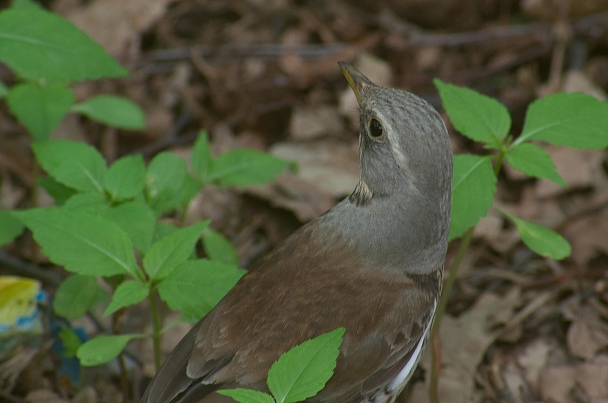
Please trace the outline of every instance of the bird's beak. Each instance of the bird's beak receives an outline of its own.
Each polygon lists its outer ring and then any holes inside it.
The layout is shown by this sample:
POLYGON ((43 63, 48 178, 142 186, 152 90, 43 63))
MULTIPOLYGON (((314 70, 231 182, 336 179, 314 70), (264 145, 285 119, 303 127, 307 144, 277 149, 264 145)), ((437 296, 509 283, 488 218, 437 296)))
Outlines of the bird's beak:
POLYGON ((343 74, 351 87, 357 99, 358 103, 361 108, 362 104, 362 95, 366 88, 373 84, 369 79, 356 69, 350 64, 345 62, 338 62, 343 74))

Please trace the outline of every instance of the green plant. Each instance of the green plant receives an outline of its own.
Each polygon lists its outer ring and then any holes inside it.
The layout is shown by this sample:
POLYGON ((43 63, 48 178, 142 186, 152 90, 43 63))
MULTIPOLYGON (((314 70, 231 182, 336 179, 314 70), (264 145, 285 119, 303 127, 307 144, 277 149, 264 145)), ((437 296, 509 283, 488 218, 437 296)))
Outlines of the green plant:
POLYGON ((339 328, 335 330, 304 342, 285 353, 270 368, 267 379, 267 385, 272 395, 262 392, 242 388, 218 391, 219 394, 229 396, 241 403, 286 403, 299 402, 314 396, 322 389, 333 374, 345 329, 339 328))
POLYGON ((45 11, 35 3, 28 1, 20 1, 11 8, 0 12, 0 60, 12 69, 18 78, 16 83, 9 88, 4 83, 0 83, 0 98, 5 98, 12 114, 21 122, 36 141, 46 140, 68 112, 76 112, 102 123, 123 129, 140 130, 145 127, 144 114, 138 106, 124 98, 112 95, 100 95, 77 103, 73 92, 67 85, 78 81, 127 76, 128 71, 122 67, 95 42, 72 24, 55 14, 45 11))
MULTIPOLYGON (((72 24, 55 14, 46 11, 31 0, 18 0, 13 2, 13 6, 0 12, 0 60, 15 73, 15 83, 9 87, 0 81, 0 100, 5 98, 10 112, 23 124, 34 141, 45 141, 66 115, 71 112, 79 113, 102 123, 124 129, 140 130, 145 127, 144 114, 138 106, 124 98, 112 95, 99 95, 78 103, 69 85, 78 81, 127 76, 128 71, 122 67, 96 43, 72 24)), ((0 245, 8 243, 22 231, 22 226, 5 210, 0 210, 0 226, 4 229, 0 238, 0 245)))
MULTIPOLYGON (((147 166, 139 155, 132 155, 121 158, 108 167, 100 154, 91 146, 77 142, 53 140, 35 143, 33 147, 36 159, 49 175, 41 184, 56 200, 57 207, 29 209, 11 214, 30 228, 45 254, 54 262, 74 274, 59 286, 54 303, 55 312, 70 319, 82 316, 98 301, 98 279, 102 278, 112 289, 111 300, 104 313, 119 318, 125 308, 148 298, 151 308, 156 365, 160 365, 159 343, 162 331, 162 320, 156 300, 157 295, 173 309, 182 312, 187 321, 196 321, 207 313, 245 272, 236 267, 236 254, 229 242, 218 233, 208 228, 208 221, 181 228, 162 221, 163 216, 176 210, 183 209, 203 186, 245 186, 267 182, 288 167, 289 163, 259 152, 243 149, 232 150, 213 159, 210 153, 207 136, 202 133, 194 145, 190 171, 184 160, 169 152, 158 153, 147 166), (194 247, 201 237, 209 259, 194 258, 194 247)), ((76 353, 84 365, 98 365, 116 357, 129 340, 145 336, 140 334, 124 334, 116 327, 113 335, 100 336, 82 345, 76 353)))
MULTIPOLYGON (((490 155, 455 155, 454 162, 450 239, 462 237, 453 262, 448 271, 448 275, 437 311, 436 322, 431 336, 435 339, 438 335, 441 320, 460 265, 472 239, 474 227, 494 203, 498 175, 504 163, 529 176, 548 179, 562 186, 567 186, 557 171, 549 155, 536 141, 577 148, 602 149, 608 146, 608 103, 599 101, 592 97, 581 93, 558 93, 535 101, 528 108, 522 132, 516 138, 510 135, 511 119, 506 107, 496 100, 480 94, 472 90, 455 86, 436 79, 435 84, 439 91, 445 109, 455 129, 470 139, 482 143, 486 149, 491 150, 490 155)), ((570 244, 562 237, 550 229, 522 219, 502 209, 496 209, 515 225, 524 243, 532 250, 540 255, 554 259, 563 259, 570 255, 570 244)), ((435 349, 431 377, 431 400, 437 403, 438 357, 435 349)))
POLYGON ((3 228, 0 244, 11 242, 27 226, 52 262, 73 273, 58 288, 53 305, 56 313, 69 319, 75 319, 90 311, 95 304, 108 301, 107 288, 111 295, 104 314, 113 316, 111 334, 97 337, 79 346, 69 332, 62 332, 65 341, 85 365, 96 365, 110 360, 120 354, 128 341, 146 335, 122 333, 120 318, 127 307, 146 299, 150 300, 156 366, 160 365, 160 340, 163 322, 157 299, 165 301, 171 308, 183 312, 185 320, 195 321, 207 313, 245 272, 236 266, 237 256, 231 244, 220 234, 210 229, 208 221, 180 229, 162 218, 184 208, 203 186, 246 186, 268 182, 291 164, 254 150, 236 149, 212 159, 206 134, 199 136, 192 152, 190 169, 185 161, 169 152, 159 153, 146 165, 141 155, 132 155, 121 158, 108 167, 102 155, 93 147, 79 142, 48 140, 49 135, 68 112, 76 112, 105 124, 125 129, 143 129, 145 124, 142 110, 130 101, 116 96, 102 95, 77 103, 68 83, 107 77, 121 77, 128 73, 96 43, 69 22, 27 0, 22 0, 0 13, 0 60, 16 72, 17 82, 9 88, 0 82, 0 98, 6 98, 10 111, 24 125, 35 141, 32 146, 37 161, 50 176, 36 180, 54 199, 56 206, 12 212, 0 209, 0 224, 3 228), (193 249, 201 237, 209 259, 196 259, 193 249))

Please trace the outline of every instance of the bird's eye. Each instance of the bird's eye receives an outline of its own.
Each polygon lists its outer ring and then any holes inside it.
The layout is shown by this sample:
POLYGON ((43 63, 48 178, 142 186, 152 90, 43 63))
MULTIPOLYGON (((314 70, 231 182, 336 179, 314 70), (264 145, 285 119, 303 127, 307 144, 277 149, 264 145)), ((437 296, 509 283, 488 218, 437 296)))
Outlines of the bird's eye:
POLYGON ((375 118, 371 118, 368 125, 369 127, 369 131, 370 135, 374 138, 378 138, 382 136, 383 134, 383 127, 381 123, 375 118))

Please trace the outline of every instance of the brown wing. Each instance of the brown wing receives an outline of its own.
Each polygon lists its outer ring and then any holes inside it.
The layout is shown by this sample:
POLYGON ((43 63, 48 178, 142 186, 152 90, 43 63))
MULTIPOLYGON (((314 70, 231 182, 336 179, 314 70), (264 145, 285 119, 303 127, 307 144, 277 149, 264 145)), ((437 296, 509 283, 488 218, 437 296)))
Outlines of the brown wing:
POLYGON ((320 235, 314 226, 306 226, 261 262, 260 266, 248 273, 208 316, 196 325, 182 348, 182 342, 173 354, 177 357, 187 357, 187 378, 182 365, 169 364, 171 368, 179 368, 180 374, 172 375, 174 390, 164 395, 172 395, 180 392, 191 379, 198 379, 191 385, 239 383, 246 386, 263 389, 269 368, 283 352, 304 341, 341 326, 347 329, 334 375, 321 393, 311 401, 350 401, 387 384, 403 365, 403 360, 421 337, 425 324, 439 291, 438 271, 429 276, 409 276, 367 263, 345 240, 335 238, 326 243, 327 228, 320 235), (188 353, 176 351, 184 348, 188 353))

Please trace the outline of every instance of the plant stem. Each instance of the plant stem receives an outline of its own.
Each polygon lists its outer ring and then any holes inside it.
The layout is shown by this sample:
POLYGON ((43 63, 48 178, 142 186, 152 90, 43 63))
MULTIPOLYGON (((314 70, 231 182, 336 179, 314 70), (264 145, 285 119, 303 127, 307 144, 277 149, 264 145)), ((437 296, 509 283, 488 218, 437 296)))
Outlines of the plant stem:
MULTIPOLYGON (((120 370, 120 384, 121 390, 125 399, 129 396, 129 388, 128 375, 123 353, 122 351, 117 358, 120 370)), ((125 308, 120 309, 112 315, 112 321, 111 325, 113 334, 118 335, 122 333, 122 319, 124 315, 125 308)))
POLYGON ((161 325, 159 309, 157 302, 156 303, 155 292, 151 288, 149 296, 151 312, 152 316, 153 332, 153 345, 155 364, 155 368, 157 372, 161 365, 161 352, 160 348, 161 340, 161 325))
POLYGON ((121 352, 118 356, 118 361, 121 375, 120 376, 120 383, 122 394, 126 400, 129 395, 129 388, 128 375, 126 365, 125 363, 124 352, 121 352))
POLYGON ((502 166, 502 163, 504 159, 506 150, 507 147, 506 147, 500 151, 497 157, 497 159, 494 166, 494 174, 497 178, 502 166))
MULTIPOLYGON (((448 302, 456 277, 458 271, 472 239, 475 226, 468 229, 465 233, 459 246, 455 257, 448 270, 448 277, 444 284, 443 290, 437 307, 434 325, 431 332, 432 358, 429 386, 429 395, 431 403, 439 403, 438 388, 439 374, 441 366, 441 346, 439 334, 441 321, 447 307, 448 302)), ((495 176, 499 174, 508 146, 508 142, 499 152, 497 156, 493 171, 495 176)))
POLYGON ((431 342, 433 346, 432 353, 432 360, 429 391, 430 399, 432 403, 438 403, 438 386, 439 370, 441 365, 439 356, 440 352, 440 346, 439 333, 441 321, 446 309, 450 294, 454 284, 459 267, 467 251, 474 232, 474 227, 470 227, 465 233, 459 246, 454 260, 450 266, 448 272, 448 277, 444 284, 443 290, 436 311, 435 322, 431 334, 431 342))

